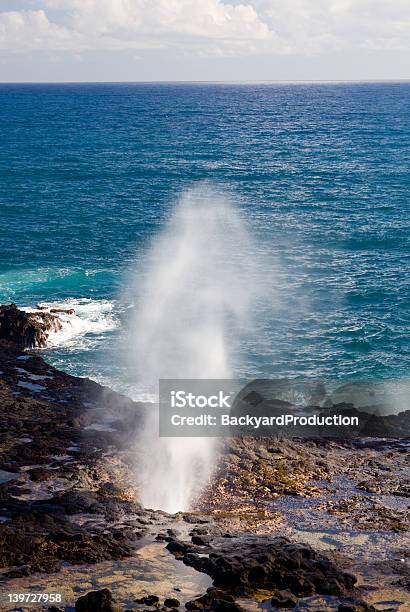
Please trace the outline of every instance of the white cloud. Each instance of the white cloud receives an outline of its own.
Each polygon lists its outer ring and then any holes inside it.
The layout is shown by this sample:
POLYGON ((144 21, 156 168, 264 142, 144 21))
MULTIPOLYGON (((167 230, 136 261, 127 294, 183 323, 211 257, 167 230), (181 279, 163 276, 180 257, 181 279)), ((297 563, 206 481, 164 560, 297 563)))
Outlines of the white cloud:
POLYGON ((290 54, 320 54, 347 49, 407 49, 410 41, 410 2, 406 0, 242 0, 225 1, 221 0, 27 0, 26 10, 0 11, 0 49, 12 52, 31 52, 36 50, 82 52, 90 50, 173 48, 194 51, 200 56, 248 54, 256 52, 290 54))
POLYGON ((122 49, 164 47, 202 47, 214 43, 219 47, 234 45, 246 47, 248 41, 266 41, 272 37, 266 24, 260 20, 254 8, 249 4, 226 4, 219 0, 44 0, 37 2, 37 10, 29 10, 0 12, 0 48, 12 51, 28 51, 46 49, 81 51, 95 49, 122 49))
POLYGON ((253 0, 253 5, 261 18, 270 28, 274 29, 277 35, 275 46, 285 52, 302 53, 313 53, 330 52, 336 50, 368 48, 381 49, 408 49, 410 45, 410 1, 404 0, 253 0))
POLYGON ((72 44, 71 37, 74 34, 55 24, 50 23, 46 14, 43 10, 27 10, 25 11, 12 11, 0 13, 0 48, 11 51, 24 50, 31 48, 53 49, 66 48, 67 44, 72 44))

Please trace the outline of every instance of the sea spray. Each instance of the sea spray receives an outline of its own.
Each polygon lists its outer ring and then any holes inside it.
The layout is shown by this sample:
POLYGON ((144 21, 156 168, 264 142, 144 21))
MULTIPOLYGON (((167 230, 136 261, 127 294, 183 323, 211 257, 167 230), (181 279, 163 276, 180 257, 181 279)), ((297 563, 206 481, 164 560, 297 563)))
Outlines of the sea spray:
MULTIPOLYGON (((185 192, 179 200, 171 217, 162 232, 156 237, 144 259, 143 270, 138 269, 138 298, 131 326, 129 354, 132 368, 140 389, 157 391, 159 378, 199 379, 228 378, 232 376, 235 350, 243 335, 251 329, 251 311, 260 289, 254 245, 247 225, 229 198, 205 184, 185 192)), ((193 499, 208 480, 215 460, 216 445, 212 438, 158 438, 157 411, 153 409, 138 442, 141 453, 140 479, 141 501, 145 506, 172 512, 188 509, 193 499)))

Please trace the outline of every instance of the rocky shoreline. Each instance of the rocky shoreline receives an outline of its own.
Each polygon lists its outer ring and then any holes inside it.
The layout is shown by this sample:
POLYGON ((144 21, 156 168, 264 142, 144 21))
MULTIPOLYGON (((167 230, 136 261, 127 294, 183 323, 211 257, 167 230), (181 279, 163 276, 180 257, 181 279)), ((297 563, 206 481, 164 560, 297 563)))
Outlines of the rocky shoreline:
POLYGON ((168 514, 143 508, 138 501, 138 452, 134 442, 149 406, 134 402, 90 380, 70 376, 48 365, 38 354, 24 352, 21 345, 3 337, 0 347, 0 404, 1 418, 0 477, 0 574, 3 597, 0 610, 57 610, 91 612, 118 610, 295 610, 357 612, 368 610, 409 611, 408 535, 409 513, 408 439, 321 440, 236 438, 224 441, 214 477, 191 513, 168 514), (63 592, 63 602, 54 606, 7 604, 6 593, 63 592))

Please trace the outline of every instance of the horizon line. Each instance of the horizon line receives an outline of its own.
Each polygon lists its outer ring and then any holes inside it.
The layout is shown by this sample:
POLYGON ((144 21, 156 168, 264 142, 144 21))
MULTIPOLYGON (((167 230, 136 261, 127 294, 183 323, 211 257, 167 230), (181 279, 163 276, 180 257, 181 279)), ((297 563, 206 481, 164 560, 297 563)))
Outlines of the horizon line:
POLYGON ((99 84, 103 85, 138 84, 274 84, 278 83, 283 84, 301 84, 329 83, 333 84, 344 83, 408 83, 410 82, 410 77, 406 78, 352 79, 260 79, 250 80, 246 79, 242 80, 235 79, 231 80, 192 80, 188 79, 172 80, 146 80, 92 81, 87 80, 81 81, 0 81, 0 85, 76 85, 99 84))

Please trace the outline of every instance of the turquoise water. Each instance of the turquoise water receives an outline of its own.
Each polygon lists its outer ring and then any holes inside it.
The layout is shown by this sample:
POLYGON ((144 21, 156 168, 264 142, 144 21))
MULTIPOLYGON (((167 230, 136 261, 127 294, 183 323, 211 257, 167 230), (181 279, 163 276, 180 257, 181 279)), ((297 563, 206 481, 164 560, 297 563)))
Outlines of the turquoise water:
POLYGON ((75 305, 79 315, 78 330, 45 352, 49 360, 68 371, 113 384, 121 382, 121 363, 112 357, 120 336, 126 333, 131 298, 125 289, 130 272, 171 212, 181 192, 205 180, 230 194, 250 224, 267 262, 273 255, 279 270, 271 274, 278 301, 254 338, 241 346, 244 372, 250 376, 323 376, 335 378, 401 378, 409 375, 409 172, 410 84, 269 85, 174 85, 170 84, 70 85, 0 85, 0 221, 0 300, 30 307, 42 302, 75 305))

